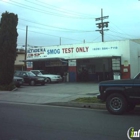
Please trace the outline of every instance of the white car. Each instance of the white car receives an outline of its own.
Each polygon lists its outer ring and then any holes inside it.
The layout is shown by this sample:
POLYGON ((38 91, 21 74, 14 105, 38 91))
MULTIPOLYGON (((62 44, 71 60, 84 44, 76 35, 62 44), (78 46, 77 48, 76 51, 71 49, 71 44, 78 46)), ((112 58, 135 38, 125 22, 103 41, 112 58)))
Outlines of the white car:
POLYGON ((32 72, 37 76, 41 77, 45 77, 47 82, 47 83, 56 82, 61 82, 62 80, 62 79, 61 75, 49 74, 43 74, 43 70, 29 70, 32 72))

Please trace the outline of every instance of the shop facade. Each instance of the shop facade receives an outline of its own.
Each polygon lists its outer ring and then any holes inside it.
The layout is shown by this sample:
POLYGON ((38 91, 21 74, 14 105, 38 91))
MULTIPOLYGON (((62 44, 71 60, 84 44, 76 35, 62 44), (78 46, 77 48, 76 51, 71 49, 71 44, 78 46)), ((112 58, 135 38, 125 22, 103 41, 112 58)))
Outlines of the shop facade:
POLYGON ((90 43, 79 44, 67 45, 56 46, 44 47, 31 47, 27 49, 27 69, 29 70, 34 69, 38 69, 45 70, 49 73, 61 74, 62 76, 67 73, 69 81, 71 82, 82 81, 99 81, 117 79, 126 79, 134 77, 140 70, 140 59, 139 61, 140 43, 136 41, 138 40, 126 40, 122 41, 114 41, 108 42, 90 43))

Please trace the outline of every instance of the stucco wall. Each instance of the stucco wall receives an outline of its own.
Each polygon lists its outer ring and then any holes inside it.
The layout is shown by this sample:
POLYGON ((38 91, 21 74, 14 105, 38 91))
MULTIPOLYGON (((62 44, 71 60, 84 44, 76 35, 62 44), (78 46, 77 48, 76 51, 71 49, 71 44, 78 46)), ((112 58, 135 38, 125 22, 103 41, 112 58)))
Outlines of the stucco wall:
POLYGON ((16 60, 15 61, 15 65, 24 65, 24 62, 20 62, 21 60, 25 60, 25 54, 17 54, 16 60))
POLYGON ((140 64, 139 57, 138 57, 140 53, 140 44, 136 43, 137 42, 130 41, 130 64, 131 78, 133 78, 136 74, 140 72, 140 67, 139 69, 140 64))

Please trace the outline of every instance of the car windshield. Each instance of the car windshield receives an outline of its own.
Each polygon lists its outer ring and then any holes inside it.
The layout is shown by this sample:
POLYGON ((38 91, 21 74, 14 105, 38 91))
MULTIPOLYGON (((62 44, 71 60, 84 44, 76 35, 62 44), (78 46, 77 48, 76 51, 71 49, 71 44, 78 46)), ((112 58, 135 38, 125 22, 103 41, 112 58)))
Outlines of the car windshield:
POLYGON ((44 75, 40 72, 38 72, 37 75, 44 75))
POLYGON ((139 79, 140 75, 139 77, 140 74, 139 73, 135 75, 133 79, 139 79))
POLYGON ((44 75, 39 71, 30 71, 36 75, 44 75))
POLYGON ((27 75, 30 76, 37 76, 35 74, 31 72, 27 72, 27 75))

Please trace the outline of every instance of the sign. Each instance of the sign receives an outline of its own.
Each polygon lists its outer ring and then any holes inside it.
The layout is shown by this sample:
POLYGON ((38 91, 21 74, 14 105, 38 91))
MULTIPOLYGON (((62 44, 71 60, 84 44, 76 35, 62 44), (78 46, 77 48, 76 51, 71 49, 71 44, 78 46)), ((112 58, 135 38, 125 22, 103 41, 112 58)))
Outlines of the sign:
POLYGON ((83 44, 67 45, 56 46, 46 47, 33 47, 27 48, 27 60, 43 59, 47 58, 51 59, 52 58, 69 59, 87 58, 97 57, 110 56, 117 55, 115 56, 120 56, 126 51, 126 47, 128 48, 127 44, 125 48, 124 44, 123 42, 121 46, 120 43, 121 45, 120 41, 118 44, 113 42, 108 42, 110 43, 87 43, 83 44), (124 52, 121 51, 125 50, 124 51, 124 52), (120 46, 117 46, 118 45, 120 46))
POLYGON ((135 132, 134 127, 130 127, 127 132, 127 136, 129 140, 132 140, 140 138, 140 129, 136 131, 135 132))
POLYGON ((128 67, 129 63, 128 65, 128 60, 124 60, 124 66, 127 67, 128 67))
POLYGON ((68 66, 76 66, 76 60, 69 60, 68 62, 68 66))
POLYGON ((31 62, 26 62, 27 69, 28 68, 33 68, 33 63, 31 62))

